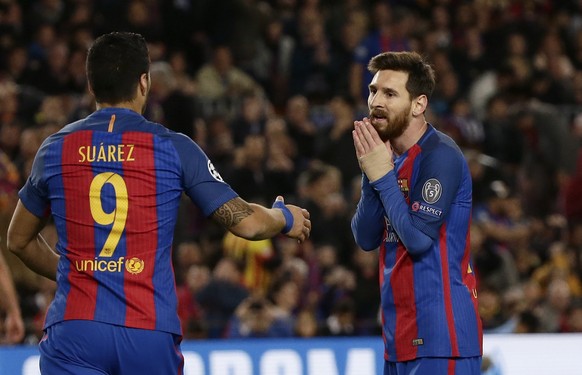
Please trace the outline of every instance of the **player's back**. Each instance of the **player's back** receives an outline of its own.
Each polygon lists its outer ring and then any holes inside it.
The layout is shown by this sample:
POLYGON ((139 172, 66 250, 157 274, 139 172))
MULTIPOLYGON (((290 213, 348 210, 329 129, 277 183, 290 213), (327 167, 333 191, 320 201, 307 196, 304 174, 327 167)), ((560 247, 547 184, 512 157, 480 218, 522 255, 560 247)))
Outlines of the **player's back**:
POLYGON ((79 319, 95 320, 130 327, 161 330, 179 334, 180 328, 176 315, 176 298, 174 290, 174 277, 171 262, 171 244, 181 193, 181 164, 171 138, 177 136, 160 125, 149 122, 133 111, 116 108, 107 108, 96 112, 85 119, 69 125, 46 141, 40 151, 43 163, 42 179, 46 186, 58 235, 57 251, 62 255, 58 268, 59 287, 54 301, 47 315, 46 326, 62 320, 79 319))

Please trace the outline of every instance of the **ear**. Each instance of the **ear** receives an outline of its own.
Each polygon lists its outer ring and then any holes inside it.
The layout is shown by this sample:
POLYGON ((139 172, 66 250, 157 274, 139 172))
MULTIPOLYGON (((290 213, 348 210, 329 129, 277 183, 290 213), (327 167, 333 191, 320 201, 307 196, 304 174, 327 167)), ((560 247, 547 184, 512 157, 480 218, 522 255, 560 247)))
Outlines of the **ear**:
POLYGON ((412 107, 412 113, 416 118, 416 116, 423 115, 426 109, 428 104, 428 100, 427 96, 423 94, 423 95, 418 96, 414 101, 412 107))
POLYGON ((149 91, 150 87, 150 80, 149 73, 144 73, 140 76, 139 85, 139 89, 142 96, 146 96, 149 91))

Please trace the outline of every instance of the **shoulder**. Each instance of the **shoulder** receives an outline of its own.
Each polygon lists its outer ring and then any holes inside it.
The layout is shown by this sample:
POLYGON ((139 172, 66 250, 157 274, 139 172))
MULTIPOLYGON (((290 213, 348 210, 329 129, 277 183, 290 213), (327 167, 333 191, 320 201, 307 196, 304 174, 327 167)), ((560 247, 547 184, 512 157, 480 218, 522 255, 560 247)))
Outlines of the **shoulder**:
POLYGON ((442 163, 448 162, 457 164, 466 162, 462 151, 452 138, 441 132, 431 127, 424 141, 423 139, 421 145, 423 158, 427 160, 438 160, 442 163))
POLYGON ((201 151, 201 149, 197 143, 193 139, 186 135, 182 133, 176 132, 172 130, 162 127, 164 130, 157 134, 162 139, 170 141, 178 151, 182 150, 193 151, 191 150, 201 151))

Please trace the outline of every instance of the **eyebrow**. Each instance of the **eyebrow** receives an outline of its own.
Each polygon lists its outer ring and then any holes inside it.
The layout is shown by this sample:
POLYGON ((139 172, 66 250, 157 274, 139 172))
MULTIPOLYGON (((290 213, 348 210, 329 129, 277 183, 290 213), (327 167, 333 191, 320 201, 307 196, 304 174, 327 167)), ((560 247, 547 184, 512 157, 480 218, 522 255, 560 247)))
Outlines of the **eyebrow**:
MULTIPOLYGON (((395 90, 391 88, 382 88, 381 91, 386 94, 389 94, 398 95, 398 92, 395 90)), ((378 87, 374 84, 369 84, 369 86, 368 84, 369 90, 375 89, 378 90, 378 87)))

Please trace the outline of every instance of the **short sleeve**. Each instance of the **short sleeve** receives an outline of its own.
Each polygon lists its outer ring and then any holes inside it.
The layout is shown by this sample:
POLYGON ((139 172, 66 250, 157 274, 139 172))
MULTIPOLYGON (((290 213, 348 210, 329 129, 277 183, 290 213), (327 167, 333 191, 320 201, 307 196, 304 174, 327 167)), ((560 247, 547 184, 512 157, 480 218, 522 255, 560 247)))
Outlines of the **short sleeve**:
POLYGON ((30 175, 25 184, 19 192, 19 198, 26 209, 38 217, 45 217, 49 215, 50 211, 50 203, 46 181, 44 181, 44 157, 48 148, 48 142, 45 142, 41 147, 34 159, 30 175))
POLYGON ((182 182, 184 191, 206 216, 210 216, 213 212, 225 203, 234 198, 239 196, 222 178, 219 172, 201 148, 187 136, 175 133, 173 139, 174 145, 178 153, 182 168, 182 182))

